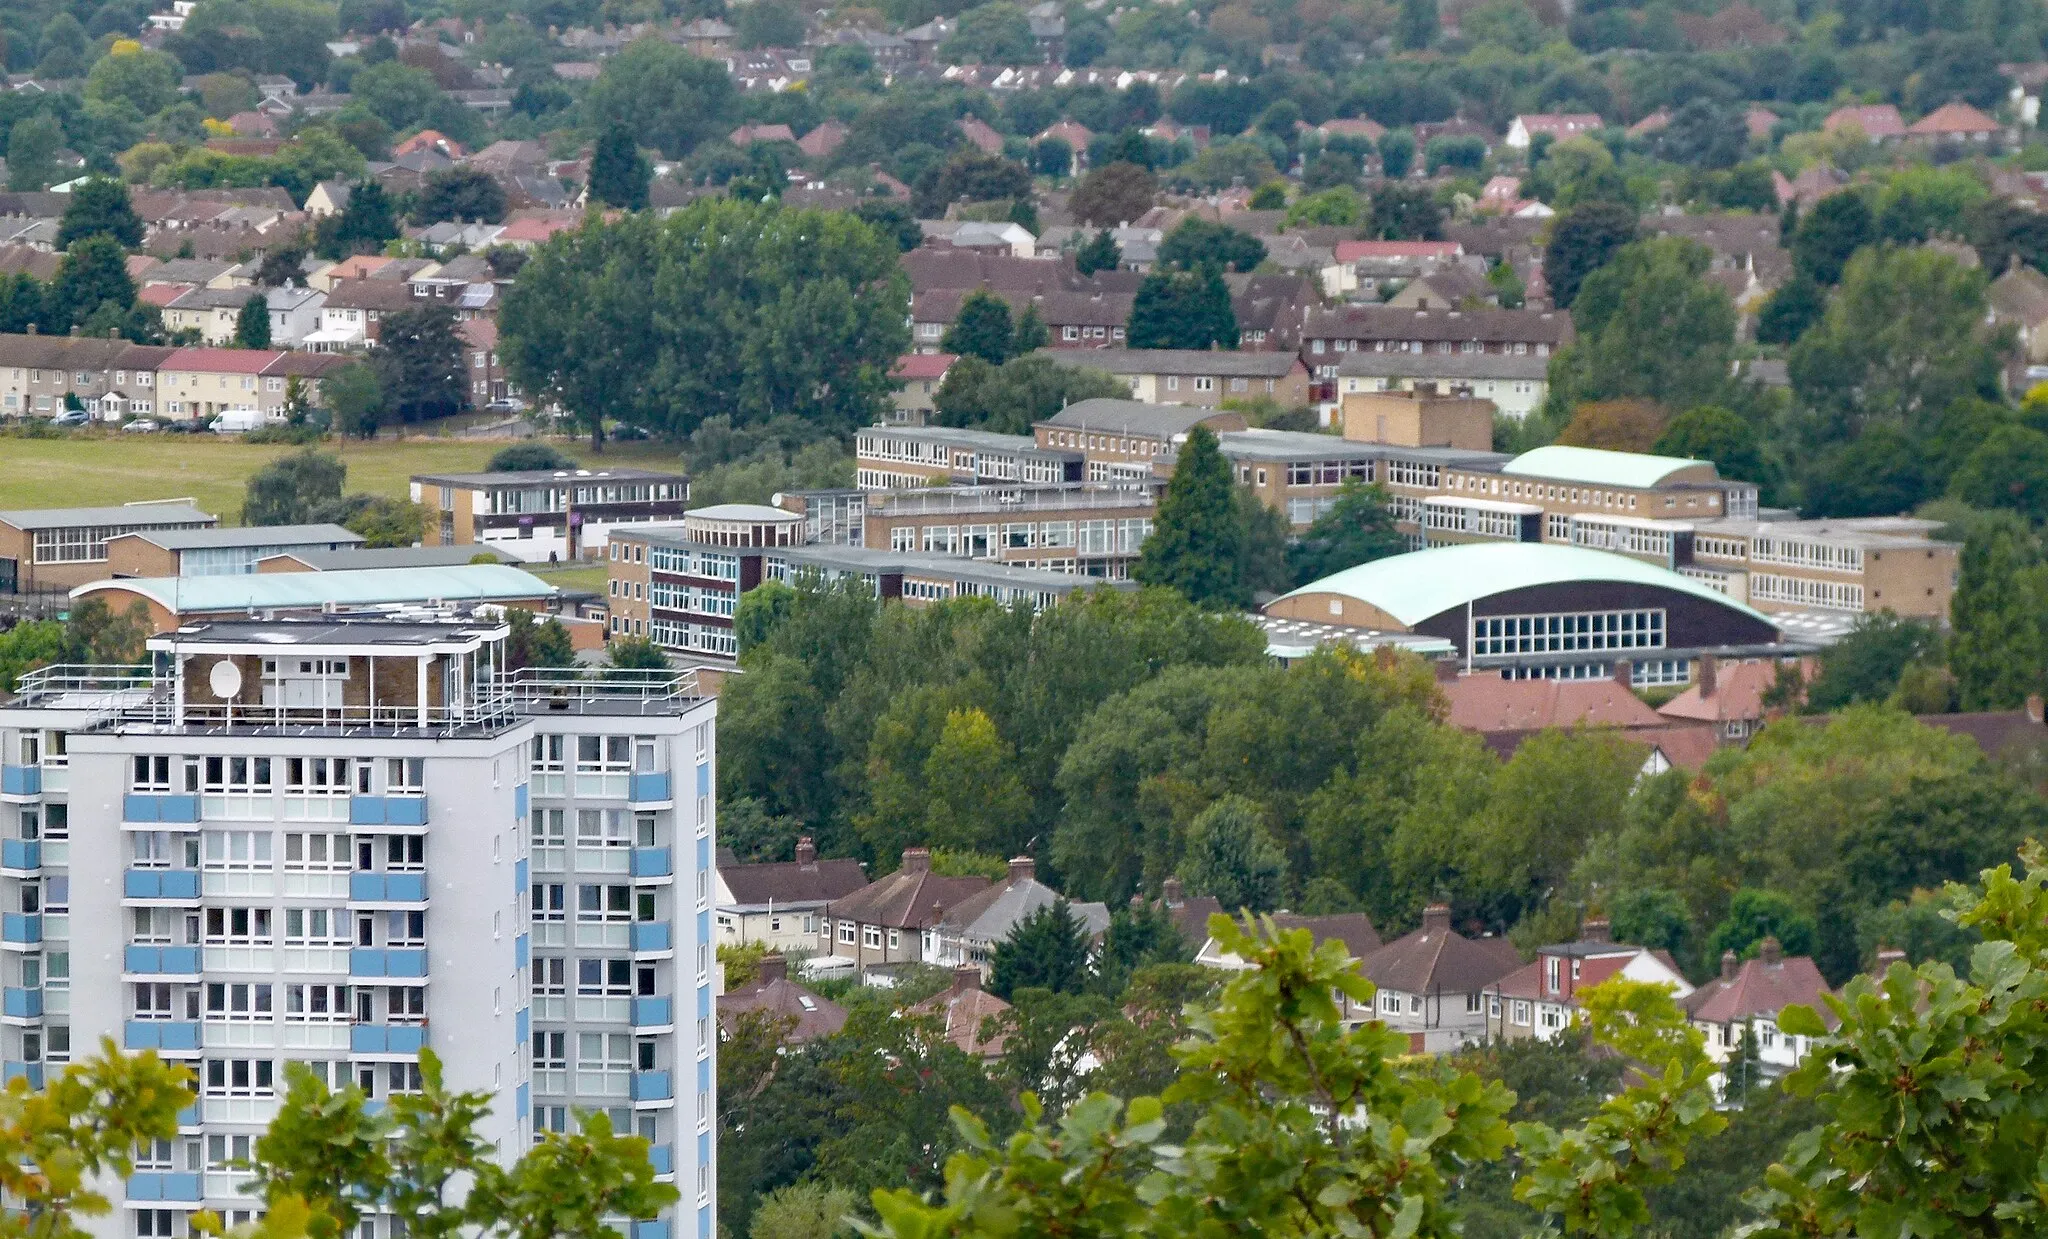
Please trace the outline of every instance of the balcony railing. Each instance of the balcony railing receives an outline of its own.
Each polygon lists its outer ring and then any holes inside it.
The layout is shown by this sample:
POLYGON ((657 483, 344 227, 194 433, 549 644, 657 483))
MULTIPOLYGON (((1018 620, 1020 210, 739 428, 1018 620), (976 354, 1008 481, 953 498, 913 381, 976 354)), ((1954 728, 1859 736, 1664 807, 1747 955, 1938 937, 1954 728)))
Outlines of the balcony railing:
POLYGON ((196 824, 200 819, 199 797, 193 795, 143 793, 130 793, 123 797, 123 820, 132 823, 196 824))
POLYGON ((162 869, 131 869, 125 870, 123 896, 128 899, 195 901, 200 898, 200 874, 194 870, 162 869))
POLYGON ((673 1025, 673 1000, 666 996, 645 996, 632 999, 631 1022, 635 1028, 653 1028, 673 1025))
POLYGON ((350 797, 349 818, 351 825, 382 825, 425 826, 427 819, 426 798, 422 795, 358 796, 350 797))
POLYGON ((0 1014, 14 1018, 40 1018, 44 1010, 43 992, 39 989, 30 989, 9 987, 0 991, 0 1014))
POLYGON ((160 975, 197 976, 201 971, 201 954, 198 946, 173 946, 129 945, 124 948, 124 972, 138 975, 160 975))
POLYGON ((637 803, 658 803, 673 800, 669 771, 635 773, 631 777, 628 800, 637 803))
POLYGON ((426 1044, 427 1030, 422 1025, 355 1024, 350 1027, 350 1049, 351 1053, 415 1054, 426 1044))
POLYGON ((44 1064, 7 1061, 0 1068, 0 1083, 9 1083, 18 1078, 26 1080, 31 1089, 40 1090, 44 1084, 44 1064))
POLYGON ((357 872, 350 875, 349 899, 353 902, 396 902, 409 903, 424 902, 427 898, 426 875, 415 873, 381 873, 357 872))
POLYGON ((0 941, 9 944, 31 945, 40 943, 43 939, 42 915, 27 913, 8 913, 0 917, 0 941))
POLYGON ((674 1159, 672 1146, 665 1144, 652 1144, 648 1150, 648 1158, 657 1175, 665 1176, 674 1174, 674 1159))
POLYGON ((127 1179, 127 1199, 133 1201, 199 1202, 203 1197, 201 1175, 195 1173, 153 1172, 137 1172, 127 1179))
POLYGON ((37 840, 0 840, 0 870, 13 871, 33 871, 41 868, 41 845, 37 840))
POLYGON ((350 976, 417 978, 427 976, 427 954, 424 948, 354 948, 350 955, 350 976))
POLYGON ((666 669, 610 669, 592 674, 576 668, 522 668, 500 681, 518 707, 526 712, 582 710, 596 705, 613 712, 666 713, 667 703, 701 696, 695 671, 666 669))
POLYGON ((0 795, 17 796, 39 796, 42 789, 42 772, 40 766, 24 766, 0 765, 0 795))
POLYGON ((670 850, 664 847, 634 849, 631 854, 630 874, 634 877, 659 877, 672 876, 673 872, 670 850))
POLYGON ((131 1051, 150 1050, 195 1052, 201 1047, 200 1026, 197 1022, 142 1020, 128 1020, 124 1026, 124 1047, 131 1051))
POLYGON ((631 925, 630 950, 637 952, 664 952, 672 949, 671 924, 665 922, 636 922, 631 925))
POLYGON ((664 1071, 634 1073, 632 1078, 630 1098, 636 1102, 668 1100, 673 1096, 669 1072, 664 1071))

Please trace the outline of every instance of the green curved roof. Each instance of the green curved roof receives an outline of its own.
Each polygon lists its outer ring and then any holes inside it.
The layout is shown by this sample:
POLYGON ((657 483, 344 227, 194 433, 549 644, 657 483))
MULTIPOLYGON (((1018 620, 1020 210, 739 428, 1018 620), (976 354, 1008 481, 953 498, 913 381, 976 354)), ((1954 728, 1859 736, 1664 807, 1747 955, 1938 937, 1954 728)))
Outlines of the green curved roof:
POLYGON ((1747 616, 1770 623, 1766 616, 1689 577, 1627 556, 1580 547, 1540 543, 1482 542, 1428 549, 1361 564, 1314 581, 1282 597, 1335 593, 1365 602, 1410 627, 1430 617, 1495 594, 1535 586, 1582 581, 1602 581, 1664 588, 1715 602, 1747 616))
POLYGON ((336 571, 159 578, 122 578, 98 581, 77 587, 70 594, 75 600, 108 589, 128 590, 153 600, 174 614, 197 614, 246 609, 303 609, 329 604, 354 607, 393 604, 416 604, 436 600, 451 602, 493 602, 553 597, 557 588, 519 568, 498 564, 467 564, 458 566, 359 569, 336 571))
POLYGON ((1568 446, 1551 445, 1525 452, 1502 466, 1502 474, 1635 489, 1648 489, 1660 484, 1671 474, 1683 469, 1711 465, 1711 461, 1568 446))

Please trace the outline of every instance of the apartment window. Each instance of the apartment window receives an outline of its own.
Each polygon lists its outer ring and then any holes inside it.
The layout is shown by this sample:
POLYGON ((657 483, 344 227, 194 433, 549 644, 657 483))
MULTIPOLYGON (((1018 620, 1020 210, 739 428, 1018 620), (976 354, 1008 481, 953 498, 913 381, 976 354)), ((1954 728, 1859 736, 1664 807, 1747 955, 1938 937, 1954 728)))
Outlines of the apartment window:
POLYGON ((420 758, 390 758, 385 761, 387 794, 417 794, 423 791, 424 781, 424 761, 420 758))
POLYGON ((314 908, 288 908, 284 910, 285 922, 285 941, 288 945, 343 946, 350 945, 347 915, 344 909, 314 908))
POLYGON ((536 883, 530 887, 531 918, 534 923, 560 923, 566 920, 566 886, 561 883, 536 883))
POLYGON ((393 835, 386 838, 386 869, 391 872, 419 872, 424 870, 424 851, 425 837, 420 835, 393 835))
POLYGON ((424 945, 424 912, 416 910, 404 911, 390 911, 386 913, 386 945, 396 947, 415 947, 424 945))
POLYGON ((293 984, 285 986, 285 1015, 287 1022, 316 1023, 344 1023, 350 1020, 349 986, 343 985, 313 985, 293 984))
POLYGON ((209 831, 204 834, 204 868, 216 871, 266 871, 273 868, 273 835, 266 831, 209 831))
POLYGON ((273 1060, 236 1058, 232 1059, 208 1059, 205 1064, 204 1088, 207 1096, 226 1097, 271 1096, 275 1090, 275 1073, 273 1060))
POLYGON ((611 848, 632 846, 625 810, 578 809, 577 814, 577 847, 582 848, 611 848))
POLYGON ((532 969, 532 988, 535 996, 566 996, 566 961, 560 957, 539 957, 534 959, 532 969))
POLYGON ((171 758, 166 755, 140 755, 132 758, 130 790, 139 793, 168 793, 172 790, 171 773, 171 758))
POLYGON ((622 958, 604 959, 585 958, 577 961, 577 993, 583 996, 629 996, 634 992, 631 971, 630 961, 622 958))
POLYGON ((352 868, 348 835, 335 833, 290 833, 285 834, 285 853, 283 867, 287 872, 345 872, 352 868))
MULTIPOLYGON (((133 908, 132 942, 142 945, 168 945, 173 943, 179 917, 179 910, 163 907, 133 908)), ((185 938, 186 945, 197 941, 197 912, 184 914, 191 918, 185 938)))
POLYGON ((205 943, 210 944, 269 944, 272 940, 272 910, 268 908, 230 907, 217 907, 204 909, 205 943))
POLYGON ((213 1021, 238 1022, 268 1022, 274 1018, 273 985, 266 983, 215 983, 206 985, 206 1019, 213 1021))
POLYGON ((167 983, 138 983, 133 986, 133 1019, 149 1021, 166 1021, 176 1019, 173 986, 167 983))

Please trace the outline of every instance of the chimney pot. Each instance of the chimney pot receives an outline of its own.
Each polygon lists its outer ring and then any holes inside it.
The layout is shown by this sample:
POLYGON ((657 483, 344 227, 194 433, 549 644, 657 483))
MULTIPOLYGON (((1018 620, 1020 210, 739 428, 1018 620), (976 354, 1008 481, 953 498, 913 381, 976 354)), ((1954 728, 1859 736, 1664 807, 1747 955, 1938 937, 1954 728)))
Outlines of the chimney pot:
POLYGON ((814 867, 816 862, 816 850, 812 836, 801 836, 796 844, 795 855, 798 864, 805 867, 814 867))
POLYGON ((1625 690, 1633 691, 1633 667, 1631 661, 1624 659, 1617 659, 1612 666, 1612 679, 1625 690))
POLYGON ((1775 965, 1782 961, 1782 945, 1776 937, 1767 935, 1762 941, 1759 947, 1759 958, 1767 965, 1775 965))
POLYGON ((787 979, 787 961, 785 956, 778 952, 765 955, 759 961, 757 967, 757 981, 763 985, 778 980, 787 979))
POLYGON ((1167 877, 1162 883, 1161 892, 1163 901, 1170 907, 1177 906, 1184 902, 1184 895, 1182 881, 1176 877, 1167 877))
POLYGON ((1721 976, 1724 981, 1732 981, 1738 970, 1739 962, 1736 954, 1732 949, 1724 950, 1721 960, 1721 976))
POLYGON ((1711 655, 1703 655, 1699 661, 1698 678, 1697 682, 1703 699, 1712 697, 1717 690, 1717 659, 1711 655))
POLYGON ((915 847, 905 849, 902 855, 902 868, 908 872, 929 872, 931 856, 929 848, 915 847))
POLYGON ((953 972, 952 993, 959 994, 976 991, 981 988, 981 974, 978 966, 969 964, 956 967, 953 972))
POLYGON ((1424 908, 1422 918, 1422 927, 1426 933, 1448 932, 1450 928, 1451 910, 1448 904, 1441 902, 1434 902, 1424 908))
POLYGON ((1008 882, 1013 885, 1035 879, 1035 861, 1030 856, 1020 856, 1008 860, 1008 882))
POLYGON ((1580 936, 1583 941, 1599 943, 1612 942, 1610 921, 1603 916, 1586 920, 1583 924, 1580 936))

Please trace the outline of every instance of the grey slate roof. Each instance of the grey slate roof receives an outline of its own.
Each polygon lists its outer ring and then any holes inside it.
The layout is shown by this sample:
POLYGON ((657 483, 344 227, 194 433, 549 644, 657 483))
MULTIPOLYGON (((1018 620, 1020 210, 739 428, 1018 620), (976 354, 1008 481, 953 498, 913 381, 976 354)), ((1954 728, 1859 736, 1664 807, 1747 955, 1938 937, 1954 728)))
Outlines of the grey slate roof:
POLYGON ((1093 398, 1071 404, 1046 420, 1045 424, 1082 429, 1092 429, 1166 438, 1185 433, 1194 426, 1219 416, 1235 416, 1214 409, 1176 405, 1158 405, 1112 398, 1093 398))
POLYGON ((1339 377, 1389 377, 1438 379, 1545 380, 1550 359, 1532 354, 1467 353, 1355 352, 1343 354, 1338 366, 1339 377))
POLYGON ((516 562, 511 556, 482 544, 423 547, 371 548, 356 547, 332 550, 321 548, 299 548, 284 553, 318 571, 420 567, 446 567, 466 565, 478 556, 488 556, 500 563, 516 562))
POLYGON ((1044 348, 1039 354, 1068 366, 1101 369, 1115 375, 1165 374, 1170 375, 1207 375, 1231 377, 1283 378, 1300 362, 1293 352, 1261 352, 1230 350, 1137 349, 1078 349, 1044 348))
POLYGON ((190 529, 169 529, 142 531, 134 535, 165 549, 176 551, 232 547, 357 545, 365 541, 363 536, 336 524, 317 523, 296 525, 223 527, 190 529))
MULTIPOLYGON (((940 925, 981 942, 994 943, 1006 939, 1018 924, 1061 898, 1060 894, 1031 877, 1022 877, 981 891, 950 907, 940 919, 940 925)), ((1108 929, 1111 914, 1101 902, 1070 902, 1068 906, 1072 915, 1092 938, 1108 929)))
POLYGON ((52 529, 56 528, 160 524, 210 524, 218 519, 185 503, 167 502, 103 507, 69 507, 0 511, 0 522, 24 530, 52 529))

